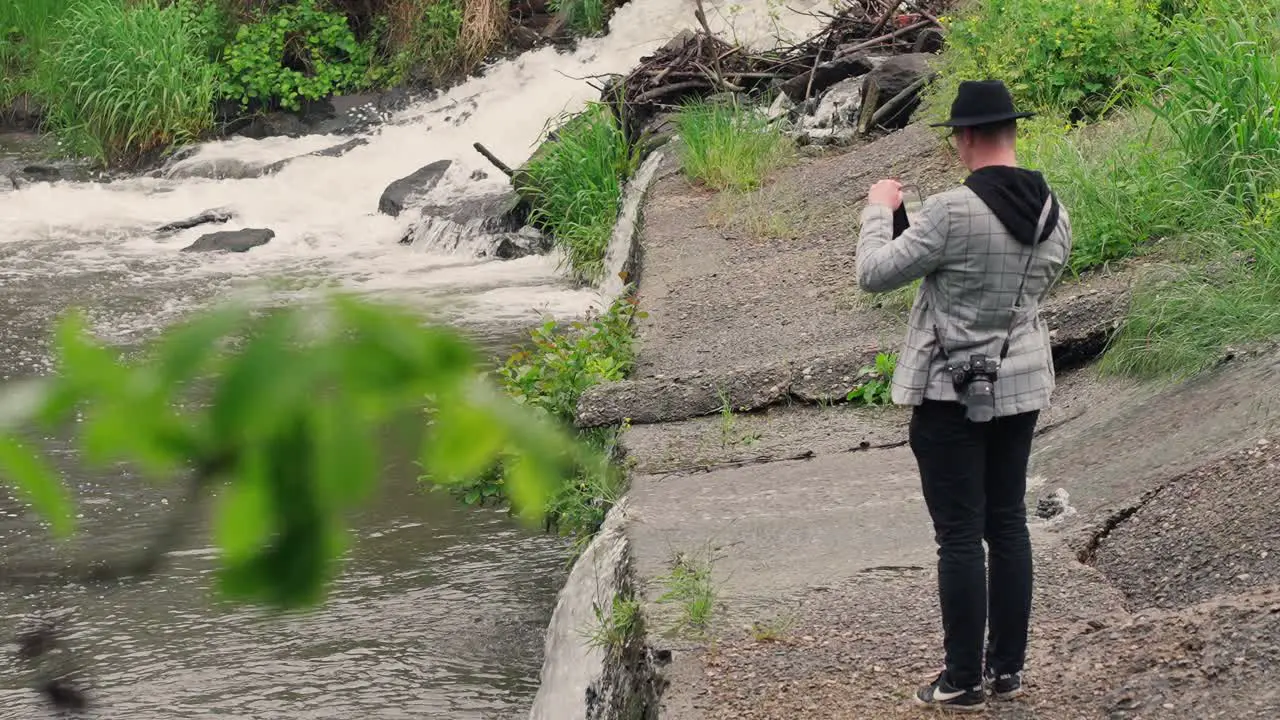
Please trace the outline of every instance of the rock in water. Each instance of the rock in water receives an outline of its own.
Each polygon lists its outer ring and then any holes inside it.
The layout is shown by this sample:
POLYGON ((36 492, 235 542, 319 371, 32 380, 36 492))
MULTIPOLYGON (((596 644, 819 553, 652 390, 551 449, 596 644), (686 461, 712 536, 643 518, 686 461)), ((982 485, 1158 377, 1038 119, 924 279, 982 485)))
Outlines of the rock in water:
MULTIPOLYGON (((918 81, 933 74, 930 62, 935 56, 922 53, 898 55, 887 59, 863 77, 862 95, 867 101, 861 111, 865 115, 876 111, 918 81), (873 96, 868 89, 872 82, 879 88, 873 96)), ((897 111, 891 111, 891 116, 879 120, 879 125, 891 129, 900 129, 909 123, 910 117, 919 104, 919 91, 915 97, 902 104, 897 111)))
POLYGON ((155 230, 159 234, 166 234, 196 227, 200 225, 213 223, 218 224, 225 223, 233 217, 233 213, 223 209, 215 209, 205 211, 195 216, 163 225, 155 230))
POLYGON ((499 236, 493 247, 484 254, 501 259, 510 260, 548 252, 552 246, 551 238, 534 228, 530 227, 525 227, 516 232, 505 233, 499 236))
POLYGON ((274 230, 248 228, 240 230, 210 233, 202 236, 191 245, 182 249, 183 252, 212 252, 216 251, 245 252, 255 247, 266 244, 275 236, 274 230))
POLYGON ((411 203, 430 192, 439 182, 451 164, 452 160, 441 160, 432 163, 405 177, 390 184, 381 196, 378 211, 396 218, 411 203))

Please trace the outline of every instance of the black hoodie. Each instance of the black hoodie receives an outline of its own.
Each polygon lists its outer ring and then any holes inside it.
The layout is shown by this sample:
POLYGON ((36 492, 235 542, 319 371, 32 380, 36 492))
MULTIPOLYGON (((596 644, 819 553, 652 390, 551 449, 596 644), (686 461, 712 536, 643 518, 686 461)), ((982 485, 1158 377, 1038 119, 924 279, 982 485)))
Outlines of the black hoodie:
POLYGON ((973 172, 964 182, 993 212, 1011 235, 1019 242, 1025 245, 1035 245, 1047 238, 1057 226, 1059 215, 1058 201, 1054 199, 1042 236, 1032 239, 1045 202, 1052 193, 1046 181, 1039 172, 1008 166, 988 166, 973 172))

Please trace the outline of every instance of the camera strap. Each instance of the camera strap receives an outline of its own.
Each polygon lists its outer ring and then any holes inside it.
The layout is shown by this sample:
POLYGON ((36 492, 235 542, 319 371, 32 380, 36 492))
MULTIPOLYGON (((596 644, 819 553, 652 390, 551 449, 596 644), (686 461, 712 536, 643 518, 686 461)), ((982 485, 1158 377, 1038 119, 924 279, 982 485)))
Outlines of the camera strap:
MULTIPOLYGON (((1016 299, 1011 311, 1009 327, 1003 342, 999 356, 1001 363, 1007 357, 1018 313, 1022 306, 1025 283, 1029 274, 1030 265, 1035 256, 1035 250, 1043 238, 1046 224, 1051 213, 1054 197, 1051 191, 1044 204, 1036 227, 1033 244, 1029 251, 1021 276, 1016 299)), ((944 361, 949 360, 949 354, 946 350, 937 322, 932 325, 940 355, 944 361)))

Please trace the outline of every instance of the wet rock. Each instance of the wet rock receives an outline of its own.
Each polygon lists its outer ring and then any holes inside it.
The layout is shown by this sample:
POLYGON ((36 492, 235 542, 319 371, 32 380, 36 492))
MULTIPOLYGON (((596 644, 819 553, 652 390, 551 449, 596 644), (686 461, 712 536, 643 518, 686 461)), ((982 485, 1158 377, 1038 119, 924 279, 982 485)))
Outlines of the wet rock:
POLYGON ((498 238, 488 256, 506 260, 544 254, 550 250, 553 244, 551 238, 534 228, 530 227, 525 227, 513 233, 506 233, 498 238))
POLYGON ((233 180, 255 178, 277 171, 288 160, 271 163, 256 162, 232 157, 205 158, 197 156, 191 156, 170 164, 164 172, 164 176, 171 179, 199 178, 217 180, 229 179, 233 180))
POLYGON ((784 82, 780 89, 795 102, 801 102, 809 96, 821 94, 828 88, 848 78, 862 76, 872 71, 875 66, 874 62, 865 56, 852 55, 839 58, 817 66, 812 73, 803 73, 784 82))
POLYGON ((391 183, 381 196, 378 211, 396 218, 408 205, 426 195, 437 185, 451 165, 452 160, 440 160, 427 165, 410 175, 391 183))
POLYGON ((40 128, 44 114, 44 107, 27 93, 21 93, 13 98, 7 106, 0 110, 0 122, 5 126, 16 129, 34 131, 40 128))
POLYGON ((254 139, 283 136, 288 137, 299 137, 313 132, 311 128, 297 115, 287 112, 278 111, 268 113, 252 118, 246 126, 239 130, 237 134, 254 139))
POLYGON ((1049 520, 1060 516, 1067 512, 1070 507, 1069 502, 1069 495, 1065 489, 1059 488, 1053 492, 1050 496, 1042 498, 1038 501, 1036 511, 1036 516, 1043 519, 1049 520))
MULTIPOLYGON (((922 53, 913 53, 888 58, 863 77, 862 93, 865 100, 861 112, 868 117, 915 84, 934 75, 931 63, 935 56, 922 53), (874 83, 875 91, 870 89, 874 83)), ((909 125, 911 115, 920 104, 918 88, 912 98, 902 103, 887 117, 881 119, 878 124, 884 128, 899 129, 909 125)))
POLYGON ((251 249, 265 244, 275 237, 274 230, 249 228, 240 230, 210 233, 202 236, 192 244, 182 249, 182 252, 245 252, 251 249))
POLYGON ((476 197, 470 197, 448 205, 430 205, 423 207, 422 216, 447 219, 459 225, 466 226, 477 232, 492 234, 514 232, 520 229, 528 218, 530 209, 528 204, 513 191, 503 191, 476 197))
POLYGON ((157 234, 167 234, 182 230, 193 228, 205 224, 219 224, 227 222, 233 217, 233 213, 224 209, 214 209, 205 211, 195 216, 163 225, 156 229, 157 234))
POLYGON ((52 183, 63 179, 62 171, 58 168, 50 165, 34 164, 24 166, 21 170, 21 174, 30 182, 48 182, 52 183))
POLYGON ((283 159, 257 169, 252 177, 258 177, 275 174, 294 161, 301 157, 340 157, 355 148, 368 144, 368 140, 363 138, 355 138, 346 142, 327 148, 302 155, 283 159))

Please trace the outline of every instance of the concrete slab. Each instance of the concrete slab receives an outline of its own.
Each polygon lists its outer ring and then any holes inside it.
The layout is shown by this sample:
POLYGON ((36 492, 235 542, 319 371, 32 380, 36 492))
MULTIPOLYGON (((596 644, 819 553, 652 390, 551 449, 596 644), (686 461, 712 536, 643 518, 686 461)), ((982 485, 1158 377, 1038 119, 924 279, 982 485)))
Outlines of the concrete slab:
MULTIPOLYGON (((696 553, 709 546, 714 553, 713 576, 728 621, 751 614, 754 607, 774 604, 780 598, 847 580, 861 571, 880 566, 926 566, 934 562, 932 539, 912 454, 906 447, 818 457, 807 461, 778 462, 703 473, 640 476, 634 479, 630 496, 632 523, 629 529, 635 548, 636 571, 642 580, 651 582, 669 572, 675 553, 696 553)), ((662 589, 651 587, 647 594, 654 598, 662 589)))

